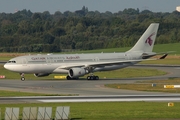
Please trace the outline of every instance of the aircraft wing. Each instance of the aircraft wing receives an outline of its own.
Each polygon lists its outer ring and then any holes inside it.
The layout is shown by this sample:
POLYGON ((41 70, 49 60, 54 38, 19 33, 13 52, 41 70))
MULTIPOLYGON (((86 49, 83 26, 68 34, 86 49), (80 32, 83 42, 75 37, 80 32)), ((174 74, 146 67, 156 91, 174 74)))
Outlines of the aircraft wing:
POLYGON ((65 69, 69 69, 75 67, 85 67, 83 68, 92 67, 101 67, 114 65, 127 64, 132 64, 133 66, 133 62, 138 62, 150 60, 158 60, 156 59, 141 59, 137 60, 133 60, 119 61, 104 62, 97 62, 87 63, 79 65, 80 64, 74 65, 70 65, 62 66, 59 68, 65 69))

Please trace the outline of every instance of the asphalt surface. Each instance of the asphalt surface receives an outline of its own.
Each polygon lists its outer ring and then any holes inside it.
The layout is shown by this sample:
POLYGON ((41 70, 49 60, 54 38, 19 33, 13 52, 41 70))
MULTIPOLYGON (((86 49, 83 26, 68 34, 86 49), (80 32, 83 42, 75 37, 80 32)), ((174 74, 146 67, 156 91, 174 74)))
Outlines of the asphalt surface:
POLYGON ((157 102, 161 101, 165 102, 165 101, 175 102, 179 102, 180 100, 180 95, 175 95, 171 94, 167 95, 162 95, 158 94, 160 95, 113 95, 89 96, 47 96, 29 97, 1 97, 0 99, 1 103, 11 103, 17 102, 21 103, 40 102, 48 103, 63 102, 107 102, 130 101, 159 101, 157 102))
POLYGON ((0 64, 4 64, 8 62, 6 61, 0 61, 0 64))
MULTIPOLYGON (((116 89, 108 88, 104 87, 104 84, 123 83, 133 83, 137 81, 148 80, 152 80, 163 79, 161 80, 172 78, 179 78, 180 76, 179 72, 180 72, 179 68, 180 68, 179 66, 154 66, 148 65, 150 66, 144 65, 138 65, 132 67, 139 67, 154 68, 168 72, 168 74, 163 76, 158 76, 146 77, 136 78, 116 79, 111 79, 95 80, 91 81, 85 80, 59 80, 61 81, 53 80, 28 80, 24 81, 16 80, 0 80, 0 89, 3 90, 11 90, 23 92, 47 93, 52 94, 69 94, 82 96, 86 96, 88 98, 84 98, 83 97, 84 101, 88 101, 90 95, 91 96, 108 96, 108 99, 113 98, 119 99, 118 95, 119 96, 123 96, 122 95, 127 97, 127 99, 132 99, 128 96, 136 96, 135 98, 139 96, 145 96, 150 100, 153 99, 146 96, 156 96, 155 97, 163 95, 164 96, 171 96, 172 98, 172 94, 169 93, 151 92, 147 92, 128 90, 116 89)), ((20 102, 24 101, 29 102, 45 102, 41 100, 43 99, 36 98, 36 99, 28 97, 28 98, 21 99, 23 98, 18 99, 12 98, 0 98, 0 102, 15 102, 13 101, 20 102)), ((175 95, 174 100, 179 101, 180 96, 177 94, 173 94, 174 96, 175 95)), ((44 99, 54 99, 54 97, 46 98, 44 99)), ((102 99, 104 99, 105 100, 106 99, 102 97, 102 99)), ((60 98, 55 98, 58 99, 62 99, 60 98)), ((144 100, 142 99, 140 98, 140 100, 144 100)))

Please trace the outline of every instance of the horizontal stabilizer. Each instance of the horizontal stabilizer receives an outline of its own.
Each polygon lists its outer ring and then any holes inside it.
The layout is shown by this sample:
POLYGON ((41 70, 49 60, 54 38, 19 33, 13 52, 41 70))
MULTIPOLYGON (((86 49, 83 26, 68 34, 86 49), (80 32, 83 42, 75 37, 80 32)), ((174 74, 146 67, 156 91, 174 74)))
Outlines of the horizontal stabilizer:
POLYGON ((168 54, 165 54, 158 59, 165 59, 168 54))
POLYGON ((144 54, 142 57, 142 59, 147 59, 154 56, 158 55, 162 55, 162 54, 164 55, 159 58, 160 59, 165 59, 169 53, 172 53, 176 51, 167 51, 169 52, 164 52, 151 54, 144 54))

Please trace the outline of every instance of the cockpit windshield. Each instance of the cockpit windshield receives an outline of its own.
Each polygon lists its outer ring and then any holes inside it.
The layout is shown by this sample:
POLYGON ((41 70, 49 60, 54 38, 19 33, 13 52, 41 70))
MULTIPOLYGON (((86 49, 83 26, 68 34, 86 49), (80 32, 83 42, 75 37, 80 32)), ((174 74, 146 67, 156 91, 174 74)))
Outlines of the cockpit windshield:
POLYGON ((8 63, 16 63, 16 61, 8 61, 8 63))

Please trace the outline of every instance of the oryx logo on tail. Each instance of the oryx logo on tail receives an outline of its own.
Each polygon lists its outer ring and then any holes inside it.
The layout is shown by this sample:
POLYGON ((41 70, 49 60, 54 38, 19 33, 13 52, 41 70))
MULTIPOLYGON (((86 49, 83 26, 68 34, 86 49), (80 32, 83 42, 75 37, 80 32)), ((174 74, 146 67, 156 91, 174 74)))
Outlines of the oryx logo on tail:
POLYGON ((146 39, 145 43, 147 43, 151 46, 153 43, 153 39, 152 41, 151 37, 156 34, 154 33, 153 33, 146 39))

